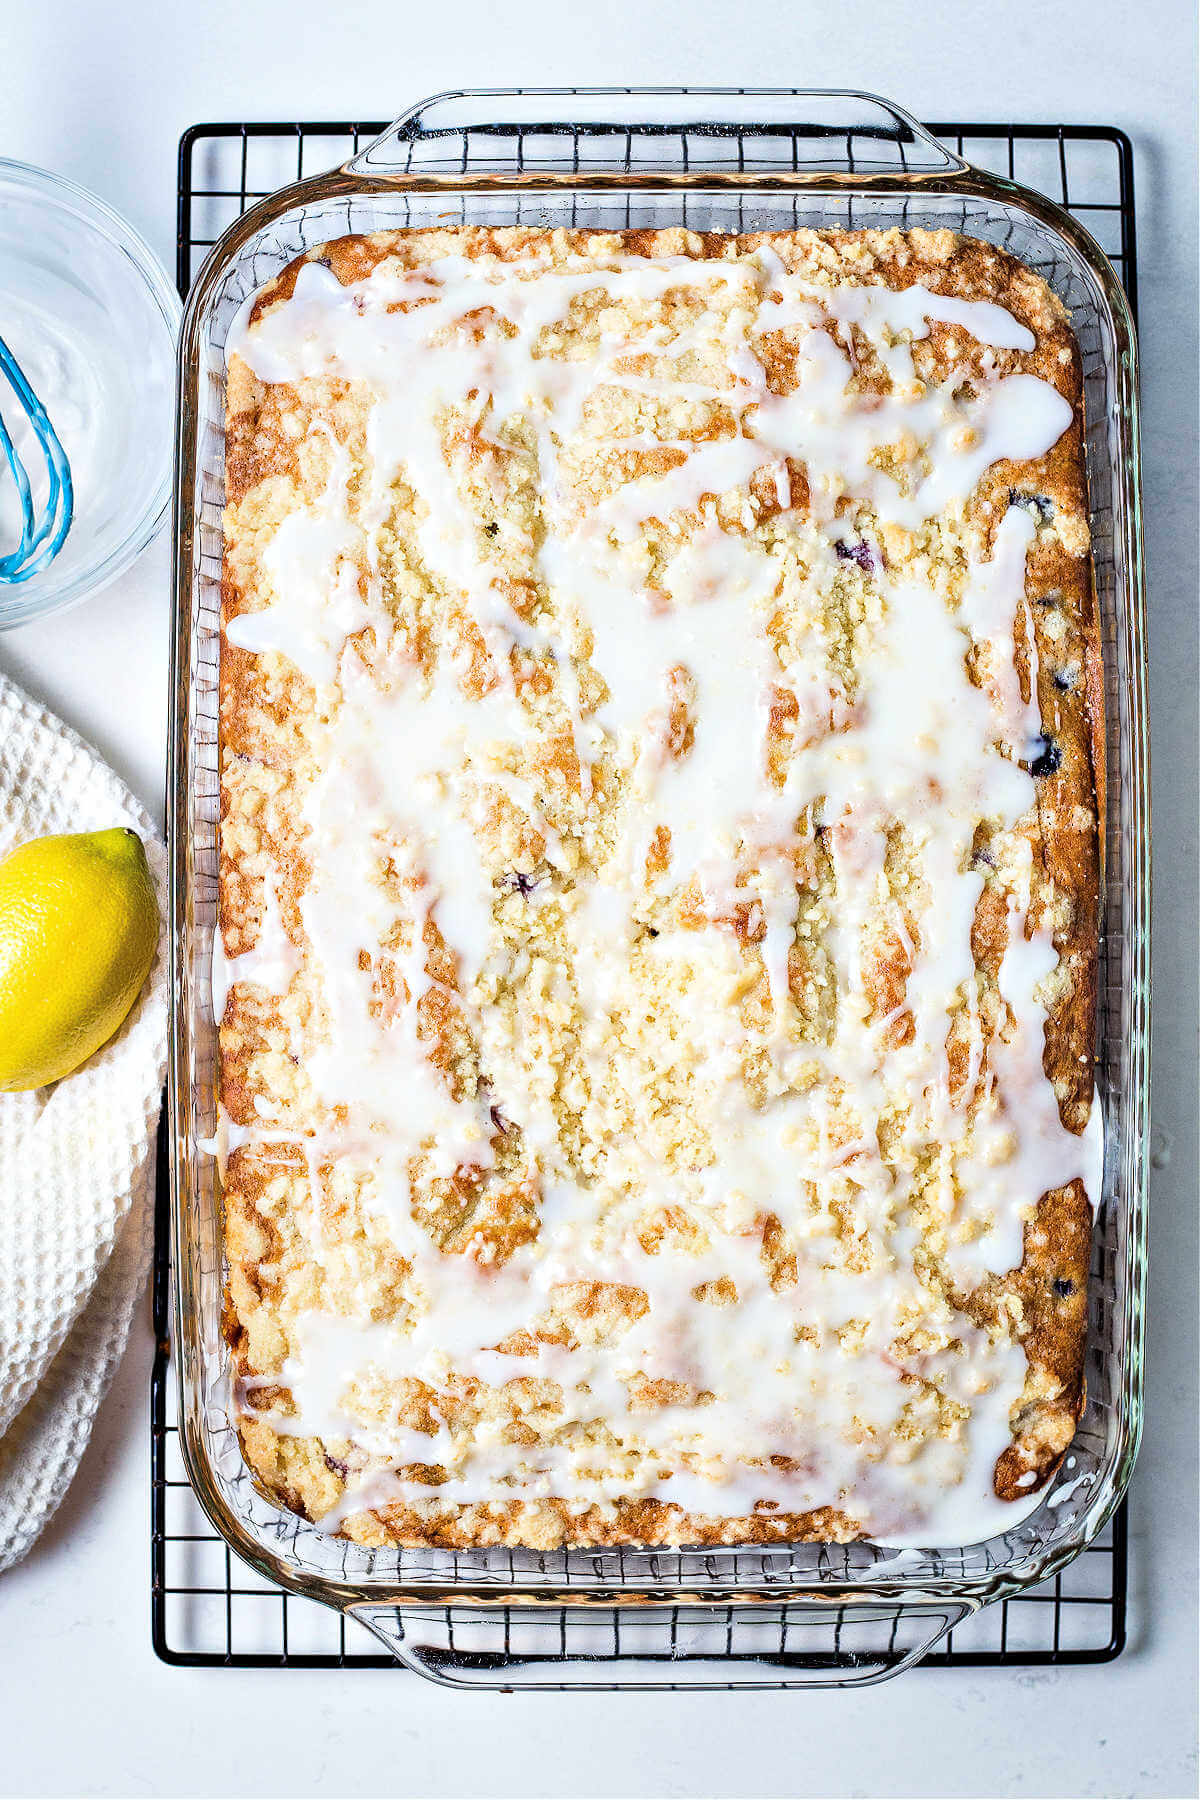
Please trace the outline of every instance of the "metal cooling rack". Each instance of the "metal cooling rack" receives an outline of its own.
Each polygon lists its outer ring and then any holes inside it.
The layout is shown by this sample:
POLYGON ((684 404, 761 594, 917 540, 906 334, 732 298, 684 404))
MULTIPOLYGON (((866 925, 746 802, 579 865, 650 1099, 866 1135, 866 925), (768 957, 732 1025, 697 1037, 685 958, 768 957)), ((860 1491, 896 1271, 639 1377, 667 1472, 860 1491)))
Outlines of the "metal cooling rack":
MULTIPOLYGON (((367 1628, 311 1600, 285 1593, 237 1559, 213 1530, 191 1491, 180 1449, 175 1378, 170 1366, 170 1254, 165 1125, 159 1125, 153 1312, 157 1343, 151 1389, 152 1633, 156 1654, 170 1664, 217 1667, 395 1668, 367 1628)), ((952 1631, 922 1667, 1036 1666, 1104 1663, 1120 1655, 1126 1640, 1127 1520, 1125 1502, 1101 1536, 1050 1582, 985 1609, 952 1631)), ((282 186, 345 162, 384 129, 386 122, 207 123, 190 128, 180 141, 178 180, 177 283, 184 297, 213 244, 247 207, 282 186)), ((1136 259, 1132 146, 1123 132, 1108 127, 936 123, 929 130, 968 161, 1049 195, 1079 217, 1114 263, 1136 312, 1136 259)), ((833 134, 812 126, 772 139, 773 159, 795 167, 828 150, 831 135, 847 169, 902 165, 905 147, 871 132, 833 134)), ((526 139, 545 131, 534 123, 516 131, 508 124, 477 151, 494 168, 499 155, 522 167, 526 139)), ((602 1659, 622 1657, 621 1623, 613 1616, 606 1627, 593 1617, 591 1653, 602 1659)), ((586 166, 589 138, 605 129, 573 127, 554 151, 569 166, 586 166)), ((664 130, 666 154, 686 163, 690 149, 711 155, 711 133, 700 143, 664 130)), ((447 141, 447 167, 468 169, 475 152, 472 134, 447 141)), ((827 1646, 804 1659, 833 1666, 842 1650, 836 1618, 830 1618, 827 1646)), ((745 145, 740 131, 728 140, 734 167, 744 166, 745 145)))

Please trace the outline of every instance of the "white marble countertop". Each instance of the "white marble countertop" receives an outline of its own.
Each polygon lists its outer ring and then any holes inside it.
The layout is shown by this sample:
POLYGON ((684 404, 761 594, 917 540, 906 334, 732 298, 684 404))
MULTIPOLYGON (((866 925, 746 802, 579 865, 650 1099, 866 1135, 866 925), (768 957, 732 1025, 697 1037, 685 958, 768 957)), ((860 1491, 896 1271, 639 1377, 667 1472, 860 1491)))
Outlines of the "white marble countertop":
MULTIPOLYGON (((870 1691, 781 1695, 459 1696, 389 1672, 191 1671, 155 1661, 149 1634, 148 1373, 152 1346, 147 1308, 74 1488, 42 1544, 1 1583, 0 1792, 14 1794, 304 1795, 1185 1795, 1195 1791, 1196 1625, 1196 317, 1194 10, 1185 0, 1151 0, 1132 17, 1123 0, 1011 0, 1002 9, 920 0, 900 9, 883 1, 617 0, 582 8, 547 0, 459 0, 451 13, 389 0, 214 0, 185 12, 152 0, 37 0, 0 16, 0 58, 7 73, 0 153, 46 166, 94 188, 135 223, 172 268, 177 137, 198 119, 391 116, 424 94, 464 85, 609 83, 844 86, 887 93, 919 116, 1120 124, 1136 143, 1141 287, 1155 829, 1155 1113, 1147 1427, 1132 1491, 1131 1646, 1115 1665, 1052 1671, 923 1671, 870 1691)), ((162 802, 169 604, 165 536, 116 588, 64 616, 0 637, 0 666, 92 739, 153 808, 162 802)))

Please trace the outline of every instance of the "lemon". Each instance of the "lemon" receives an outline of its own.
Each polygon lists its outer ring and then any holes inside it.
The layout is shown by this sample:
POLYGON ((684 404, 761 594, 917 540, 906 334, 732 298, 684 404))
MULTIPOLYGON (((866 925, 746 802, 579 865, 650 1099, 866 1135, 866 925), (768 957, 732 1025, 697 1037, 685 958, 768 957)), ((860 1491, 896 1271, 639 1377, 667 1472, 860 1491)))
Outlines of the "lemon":
POLYGON ((157 902, 141 839, 132 830, 117 828, 97 832, 43 837, 23 844, 0 863, 0 1091, 30 1090, 68 1075, 112 1037, 126 1017, 149 973, 158 940, 157 902))

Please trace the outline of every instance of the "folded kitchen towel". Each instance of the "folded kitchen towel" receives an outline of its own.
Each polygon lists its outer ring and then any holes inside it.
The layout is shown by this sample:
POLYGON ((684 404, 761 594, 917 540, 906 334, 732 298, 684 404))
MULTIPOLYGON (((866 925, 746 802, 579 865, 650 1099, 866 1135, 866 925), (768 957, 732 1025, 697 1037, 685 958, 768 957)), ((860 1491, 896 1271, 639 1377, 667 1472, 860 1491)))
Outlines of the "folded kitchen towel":
MULTIPOLYGON (((118 1034, 73 1075, 52 1086, 28 1093, 0 1094, 0 1572, 22 1558, 62 1499, 76 1471, 97 1410, 124 1348, 150 1260, 154 1139, 165 1069, 167 986, 164 930, 148 982, 118 1034)), ((94 750, 0 674, 0 857, 31 837, 128 825, 142 837, 164 920, 167 859, 150 817, 94 750)))

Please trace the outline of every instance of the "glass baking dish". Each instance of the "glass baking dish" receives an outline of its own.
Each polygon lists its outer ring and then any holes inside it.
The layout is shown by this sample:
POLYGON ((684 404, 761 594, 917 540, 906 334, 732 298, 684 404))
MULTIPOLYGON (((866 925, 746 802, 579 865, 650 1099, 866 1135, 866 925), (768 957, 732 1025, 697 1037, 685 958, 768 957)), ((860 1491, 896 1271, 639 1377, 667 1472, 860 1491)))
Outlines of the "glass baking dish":
POLYGON ((172 1027, 169 1087, 176 1347, 183 1451, 198 1498, 229 1545, 268 1580, 358 1617, 410 1668, 458 1686, 792 1686, 877 1681, 912 1665, 969 1612, 1051 1577, 1097 1534, 1122 1495, 1136 1454, 1141 1418, 1149 1004, 1149 811, 1135 337, 1127 301, 1102 251, 1072 217, 1044 197, 964 164, 897 108, 869 95, 808 92, 575 91, 450 93, 420 104, 340 170, 281 190, 244 214, 215 246, 191 293, 181 337, 177 443, 169 829, 172 851, 172 1027), (224 1269, 218 1171, 204 1144, 215 1128, 216 1034, 209 995, 217 899, 217 684, 223 482, 224 341, 245 298, 304 250, 341 234, 433 222, 611 227, 681 224, 707 230, 946 226, 999 244, 1038 270, 1069 307, 1083 357, 1091 528, 1105 670, 1108 779, 1096 1077, 1105 1123, 1105 1170, 1090 1290, 1086 1405, 1072 1448, 1036 1511, 1008 1533, 977 1545, 894 1552, 864 1543, 698 1551, 366 1551, 278 1510, 253 1489, 231 1420, 227 1363, 220 1327, 224 1269))

